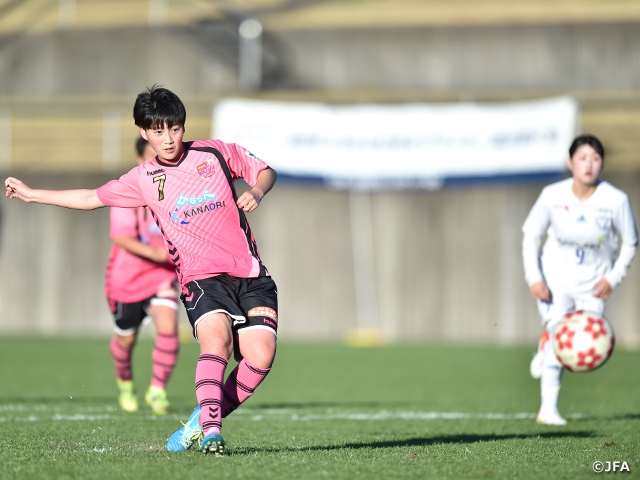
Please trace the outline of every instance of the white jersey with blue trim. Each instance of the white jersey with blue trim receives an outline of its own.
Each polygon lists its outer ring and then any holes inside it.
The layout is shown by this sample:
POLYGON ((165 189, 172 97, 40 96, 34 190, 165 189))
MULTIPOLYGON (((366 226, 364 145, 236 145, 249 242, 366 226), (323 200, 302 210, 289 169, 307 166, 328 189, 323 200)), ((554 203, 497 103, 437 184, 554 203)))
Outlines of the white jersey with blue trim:
POLYGON ((522 228, 524 235, 522 249, 525 277, 529 286, 544 279, 550 275, 561 276, 570 283, 597 282, 604 277, 614 289, 625 276, 636 253, 638 242, 636 224, 627 195, 607 182, 601 181, 592 195, 587 200, 580 200, 572 193, 573 177, 545 187, 532 208, 522 228), (539 257, 540 242, 546 232, 547 240, 539 257), (616 259, 618 248, 618 233, 621 239, 620 251, 616 259))

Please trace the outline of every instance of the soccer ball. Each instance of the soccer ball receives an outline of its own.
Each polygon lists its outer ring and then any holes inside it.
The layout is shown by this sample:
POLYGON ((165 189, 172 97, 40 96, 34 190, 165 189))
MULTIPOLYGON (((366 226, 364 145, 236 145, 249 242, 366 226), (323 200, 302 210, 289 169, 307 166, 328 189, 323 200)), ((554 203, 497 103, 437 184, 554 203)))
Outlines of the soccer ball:
POLYGON ((574 372, 585 372, 594 370, 604 364, 610 356, 613 350, 615 342, 614 332, 610 323, 604 316, 588 311, 579 310, 565 315, 554 329, 551 338, 554 351, 560 363, 566 368, 574 372))

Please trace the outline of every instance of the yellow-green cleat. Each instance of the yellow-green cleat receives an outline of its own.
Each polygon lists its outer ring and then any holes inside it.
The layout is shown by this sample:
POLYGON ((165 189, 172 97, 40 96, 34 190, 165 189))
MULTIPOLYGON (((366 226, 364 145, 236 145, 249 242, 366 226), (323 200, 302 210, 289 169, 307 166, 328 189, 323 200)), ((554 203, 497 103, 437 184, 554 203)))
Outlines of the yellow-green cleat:
POLYGON ((135 394, 134 386, 132 381, 123 381, 116 379, 119 392, 118 399, 120 405, 122 409, 128 412, 136 412, 138 409, 138 402, 137 398, 135 394))
POLYGON ((169 402, 167 398, 166 390, 164 388, 155 386, 150 386, 145 395, 145 400, 146 404, 150 406, 154 414, 159 415, 163 415, 167 414, 169 406, 169 402))

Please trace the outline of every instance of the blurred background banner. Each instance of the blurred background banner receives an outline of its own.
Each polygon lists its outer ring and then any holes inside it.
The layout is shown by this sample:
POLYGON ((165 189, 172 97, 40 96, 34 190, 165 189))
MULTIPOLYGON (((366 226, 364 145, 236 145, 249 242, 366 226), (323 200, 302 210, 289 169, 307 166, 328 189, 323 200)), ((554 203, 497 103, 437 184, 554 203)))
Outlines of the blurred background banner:
POLYGON ((578 103, 569 97, 520 102, 479 104, 467 103, 372 105, 333 105, 305 102, 300 103, 242 99, 226 99, 215 104, 212 137, 250 147, 254 154, 264 159, 284 177, 317 182, 339 188, 433 188, 463 180, 509 178, 520 176, 559 176, 566 168, 566 150, 577 130, 578 103))

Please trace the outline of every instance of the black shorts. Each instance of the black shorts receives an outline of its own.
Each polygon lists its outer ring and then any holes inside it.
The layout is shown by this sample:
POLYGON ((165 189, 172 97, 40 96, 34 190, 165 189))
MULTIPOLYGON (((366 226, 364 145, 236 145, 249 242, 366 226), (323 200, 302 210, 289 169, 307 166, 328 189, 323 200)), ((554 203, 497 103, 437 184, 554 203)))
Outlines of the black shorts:
POLYGON ((108 298, 109 307, 114 317, 115 323, 114 330, 117 334, 125 336, 135 334, 141 325, 149 318, 149 309, 150 305, 165 305, 177 310, 177 300, 173 297, 158 297, 154 295, 146 299, 138 302, 130 303, 119 302, 108 298))
POLYGON ((239 330, 251 328, 264 328, 270 330, 277 335, 277 286, 271 277, 245 278, 238 278, 224 274, 214 277, 192 281, 185 285, 189 295, 182 294, 181 298, 193 329, 193 334, 197 339, 196 326, 203 317, 213 313, 226 313, 233 321, 232 328, 235 336, 239 330))

